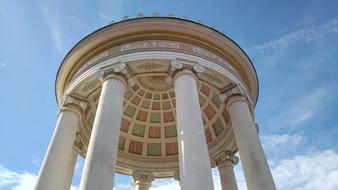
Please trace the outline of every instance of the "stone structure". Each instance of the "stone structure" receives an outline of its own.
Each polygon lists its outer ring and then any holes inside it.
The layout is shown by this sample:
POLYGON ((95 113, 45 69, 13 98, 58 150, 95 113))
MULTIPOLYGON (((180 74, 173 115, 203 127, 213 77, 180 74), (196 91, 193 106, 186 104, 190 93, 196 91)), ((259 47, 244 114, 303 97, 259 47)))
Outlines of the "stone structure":
POLYGON ((138 190, 148 190, 154 178, 168 178, 173 177, 180 181, 182 190, 214 190, 211 168, 218 166, 223 190, 236 190, 237 186, 233 167, 239 160, 234 154, 239 151, 247 183, 249 190, 276 189, 258 136, 254 119, 254 109, 258 95, 258 82, 255 70, 249 58, 238 45, 222 34, 211 28, 189 20, 165 17, 142 17, 134 19, 126 19, 120 22, 111 24, 94 32, 83 39, 67 54, 60 67, 56 81, 56 96, 60 109, 56 128, 41 168, 36 190, 60 190, 69 189, 78 153, 86 159, 80 186, 80 190, 111 190, 114 184, 114 172, 132 176, 132 185, 138 190))

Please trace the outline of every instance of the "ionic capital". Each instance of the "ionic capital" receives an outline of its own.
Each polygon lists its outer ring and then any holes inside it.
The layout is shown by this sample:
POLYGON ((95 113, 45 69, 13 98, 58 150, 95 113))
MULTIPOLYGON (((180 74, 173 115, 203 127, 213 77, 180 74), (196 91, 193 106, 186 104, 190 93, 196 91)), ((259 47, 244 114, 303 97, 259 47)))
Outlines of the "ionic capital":
POLYGON ((84 116, 84 110, 85 110, 87 105, 87 101, 70 94, 65 94, 63 97, 61 106, 60 107, 59 113, 63 112, 64 111, 69 111, 74 113, 78 115, 80 118, 81 120, 84 116))
POLYGON ((148 185, 149 187, 151 186, 151 182, 155 179, 154 175, 151 173, 143 173, 138 171, 134 171, 132 177, 132 182, 131 182, 134 187, 137 185, 143 184, 144 185, 148 185))
POLYGON ((128 67, 127 67, 125 63, 121 62, 112 66, 106 67, 101 68, 98 75, 98 79, 99 77, 102 83, 104 82, 104 81, 113 79, 121 81, 125 87, 125 88, 132 87, 135 85, 135 80, 133 77, 132 72, 130 72, 128 67))
POLYGON ((197 80, 198 77, 201 72, 202 74, 205 70, 205 68, 201 65, 197 64, 193 65, 188 64, 184 64, 181 62, 177 60, 172 60, 170 66, 168 73, 169 77, 168 83, 173 83, 171 82, 176 80, 179 76, 184 75, 188 75, 193 77, 197 80))
POLYGON ((239 158, 236 156, 231 152, 227 151, 223 151, 218 157, 215 161, 217 167, 219 168, 227 166, 230 166, 237 165, 239 161, 239 158))
POLYGON ((240 84, 230 84, 219 96, 220 100, 226 104, 227 108, 231 106, 234 102, 239 101, 243 101, 247 102, 251 110, 252 108, 252 104, 249 97, 248 96, 243 88, 240 84))

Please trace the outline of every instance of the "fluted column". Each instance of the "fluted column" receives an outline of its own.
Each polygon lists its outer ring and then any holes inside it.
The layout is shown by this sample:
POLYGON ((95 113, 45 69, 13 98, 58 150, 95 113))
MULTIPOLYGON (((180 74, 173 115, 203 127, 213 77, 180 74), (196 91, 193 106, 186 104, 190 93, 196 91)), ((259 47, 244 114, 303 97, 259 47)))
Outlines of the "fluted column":
POLYGON ((216 164, 219 171, 220 178, 222 189, 223 190, 238 190, 237 184, 234 171, 234 165, 236 165, 238 163, 239 159, 231 153, 229 152, 223 152, 216 161, 216 164))
POLYGON ((126 80, 120 72, 124 69, 125 65, 121 65, 114 68, 103 72, 102 87, 101 93, 97 109, 89 144, 80 186, 80 190, 112 190, 114 183, 114 176, 116 165, 119 137, 119 133, 121 124, 123 103, 123 97, 126 86, 126 80))
POLYGON ((153 175, 154 174, 146 173, 134 172, 132 178, 132 185, 135 189, 136 190, 149 190, 149 189, 151 186, 151 182, 155 179, 153 175))
POLYGON ((55 130, 43 162, 40 171, 39 176, 34 190, 62 190, 69 189, 71 185, 72 179, 73 174, 76 162, 78 152, 73 146, 78 128, 79 128, 83 107, 85 103, 79 100, 68 95, 65 98, 63 105, 60 110, 55 130))
POLYGON ((253 119, 250 107, 249 99, 248 99, 240 86, 237 85, 232 87, 227 90, 220 96, 225 102, 227 109, 229 113, 232 126, 237 144, 241 160, 243 167, 245 177, 247 184, 248 190, 260 190, 265 189, 272 190, 276 189, 273 178, 270 171, 262 146, 258 136, 254 120, 253 119))
POLYGON ((214 189, 207 144, 205 138, 204 129, 202 119, 201 110, 198 98, 198 94, 196 80, 196 72, 202 72, 203 68, 199 66, 192 68, 185 69, 183 65, 176 62, 172 62, 172 67, 174 71, 174 80, 176 99, 176 110, 178 137, 180 179, 181 189, 184 190, 212 190, 214 189))

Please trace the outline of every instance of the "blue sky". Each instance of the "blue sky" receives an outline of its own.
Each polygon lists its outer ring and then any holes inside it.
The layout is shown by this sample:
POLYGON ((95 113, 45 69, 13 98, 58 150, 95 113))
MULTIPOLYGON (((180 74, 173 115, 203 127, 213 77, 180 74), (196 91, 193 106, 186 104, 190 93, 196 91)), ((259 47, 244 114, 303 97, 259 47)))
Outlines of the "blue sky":
MULTIPOLYGON (((14 189, 19 190, 32 188, 55 126, 58 109, 54 94, 54 82, 57 70, 63 58, 70 49, 74 45, 86 35, 107 24, 112 20, 118 21, 124 16, 135 17, 137 13, 143 12, 146 16, 158 11, 161 15, 174 14, 179 17, 186 16, 193 20, 200 20, 227 35, 239 44, 250 56, 258 72, 260 84, 260 95, 256 109, 256 120, 260 126, 260 135, 277 187, 282 190, 299 189, 305 190, 320 189, 331 190, 338 189, 338 22, 338 1, 332 0, 240 1, 168 1, 162 0, 104 1, 71 1, 61 0, 57 1, 39 0, 26 1, 12 0, 0 0, 0 138, 0 190, 14 189)), ((178 189, 178 184, 173 180, 156 180, 152 190, 178 189)), ((130 188, 130 177, 118 175, 115 182, 116 189, 126 190, 130 188)), ((79 158, 73 181, 74 189, 78 186, 84 159, 79 158)), ((246 189, 241 164, 235 168, 240 189, 246 189)), ((220 189, 217 170, 213 170, 216 189, 220 189)))

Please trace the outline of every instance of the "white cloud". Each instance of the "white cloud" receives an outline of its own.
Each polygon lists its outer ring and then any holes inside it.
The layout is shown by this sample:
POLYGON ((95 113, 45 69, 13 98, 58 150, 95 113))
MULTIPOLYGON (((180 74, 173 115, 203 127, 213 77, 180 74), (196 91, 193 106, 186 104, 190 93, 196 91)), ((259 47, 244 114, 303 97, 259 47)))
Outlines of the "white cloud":
MULTIPOLYGON (((0 190, 33 190, 36 182, 37 181, 37 177, 38 176, 33 173, 27 172, 17 172, 10 170, 5 167, 1 165, 0 166, 0 190)), ((71 190, 77 190, 77 189, 74 185, 73 187, 72 185, 71 190)))
POLYGON ((323 106, 324 102, 326 98, 329 93, 329 89, 327 89, 323 87, 316 87, 312 92, 307 95, 306 95, 299 100, 295 102, 293 108, 287 112, 287 119, 286 121, 289 126, 294 126, 309 119, 317 113, 318 113, 323 106))
POLYGON ((300 91, 299 93, 291 92, 288 90, 286 97, 282 100, 284 103, 279 105, 279 109, 278 114, 273 117, 269 118, 268 125, 271 125, 276 128, 289 127, 295 127, 302 123, 307 122, 314 118, 316 116, 320 115, 322 110, 327 106, 330 101, 332 101, 332 92, 335 91, 335 85, 326 84, 326 85, 319 86, 310 90, 304 91, 298 89, 294 89, 300 91), (291 94, 294 93, 295 95, 291 94))
POLYGON ((41 159, 35 159, 31 162, 37 167, 40 168, 42 163, 41 159))
POLYGON ((7 12, 4 8, 0 8, 0 15, 7 15, 7 12))
POLYGON ((56 1, 44 0, 40 0, 39 5, 43 20, 47 27, 55 47, 58 52, 63 55, 79 40, 94 29, 98 28, 99 25, 108 25, 110 21, 115 20, 120 20, 123 15, 123 0, 118 0, 113 1, 107 0, 101 1, 95 4, 93 8, 97 9, 97 11, 93 10, 88 11, 85 6, 81 3, 76 1, 70 1, 66 6, 56 1), (93 26, 90 19, 94 15, 94 24, 97 24, 97 26, 93 26))
POLYGON ((59 53, 63 53, 66 49, 64 43, 64 35, 63 35, 61 22, 60 13, 58 8, 58 4, 54 2, 54 3, 50 1, 42 1, 39 3, 43 18, 45 22, 48 27, 55 46, 57 50, 59 53))
POLYGON ((3 190, 9 189, 18 190, 27 190, 27 188, 32 187, 29 189, 33 189, 33 187, 36 181, 37 177, 33 174, 27 172, 23 172, 19 173, 9 170, 1 165, 0 166, 0 189, 3 190))
POLYGON ((263 54, 267 54, 281 48, 286 48, 296 44, 299 44, 311 42, 317 39, 321 39, 322 38, 326 35, 330 33, 338 33, 338 16, 336 16, 336 17, 320 25, 316 26, 310 28, 297 31, 277 39, 272 40, 260 45, 254 46, 247 51, 251 52, 263 54))
POLYGON ((123 5, 123 0, 113 0, 115 1, 105 0, 107 1, 102 1, 97 5, 99 10, 97 13, 100 19, 101 19, 108 24, 111 20, 117 21, 121 20, 122 17, 126 15, 123 15, 123 9, 124 3, 123 5))
POLYGON ((273 168, 272 172, 278 189, 283 190, 315 190, 317 189, 334 190, 338 189, 338 155, 335 151, 331 150, 320 152, 316 152, 309 154, 296 156, 291 159, 285 159, 278 162, 273 168))
MULTIPOLYGON (((299 155, 293 157, 289 159, 283 159, 273 163, 272 166, 272 172, 277 188, 281 190, 313 190, 317 189, 334 190, 338 189, 338 154, 332 150, 325 150, 327 151, 315 152, 309 154, 299 155)), ((0 190, 33 190, 37 177, 35 174, 27 172, 14 172, 0 165, 0 190)), ((158 179, 153 182, 152 190, 179 190, 180 188, 179 183, 173 179, 158 179)), ((241 165, 240 164, 234 167, 235 169, 238 186, 240 190, 247 190, 241 165)), ((297 144, 297 142, 302 140, 294 140, 302 137, 278 136, 274 137, 268 137, 271 139, 276 139, 277 143, 283 144, 288 139, 293 139, 291 143, 297 144)), ((212 170, 213 175, 215 190, 221 190, 219 175, 217 169, 212 170)), ((116 184, 116 189, 121 190, 131 190, 132 188, 129 183, 124 183, 122 184, 116 184)), ((70 190, 77 190, 76 186, 72 186, 70 190)))
MULTIPOLYGON (((331 150, 325 150, 327 151, 315 152, 308 154, 301 155, 297 155, 289 159, 283 159, 278 161, 271 165, 271 170, 277 189, 282 190, 318 190, 316 189, 334 190, 338 189, 338 155, 335 151, 331 150)), ((240 190, 247 190, 243 171, 240 164, 235 168, 237 183, 240 190)))
POLYGON ((153 183, 151 188, 149 189, 152 190, 180 190, 180 188, 179 184, 176 180, 172 179, 156 179, 153 183))
POLYGON ((271 134, 273 135, 269 135, 263 136, 261 137, 263 146, 264 146, 264 150, 268 152, 276 148, 280 148, 282 146, 297 146, 305 139, 303 139, 304 137, 300 135, 296 134, 288 135, 290 134, 281 134, 283 135, 271 134))

